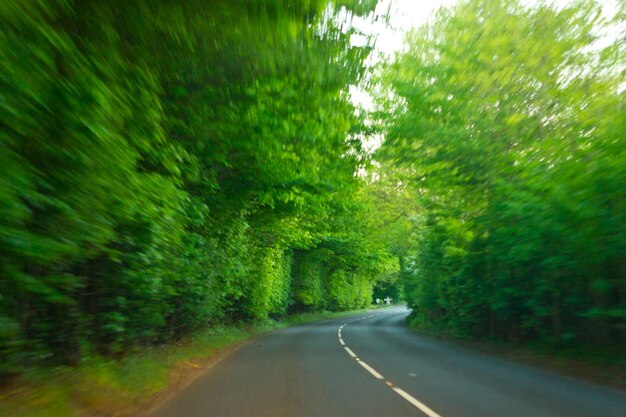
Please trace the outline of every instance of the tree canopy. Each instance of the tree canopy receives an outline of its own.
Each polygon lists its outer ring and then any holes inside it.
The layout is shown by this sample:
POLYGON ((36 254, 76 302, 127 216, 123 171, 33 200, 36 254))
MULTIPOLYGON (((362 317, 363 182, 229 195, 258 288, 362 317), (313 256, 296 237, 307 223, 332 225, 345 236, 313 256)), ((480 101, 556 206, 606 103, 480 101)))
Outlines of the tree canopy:
POLYGON ((137 344, 161 343, 214 324, 284 315, 293 311, 354 308, 369 305, 374 276, 387 255, 368 242, 359 228, 363 203, 351 197, 364 186, 355 173, 366 157, 354 137, 363 127, 347 94, 349 86, 360 81, 369 47, 353 47, 348 40, 354 31, 337 25, 337 12, 367 16, 376 2, 353 0, 327 7, 326 1, 134 1, 130 2, 28 1, 3 3, 1 10, 2 122, 0 178, 0 274, 0 373, 14 373, 26 366, 61 363, 75 364, 91 352, 116 355, 137 344))
POLYGON ((626 184, 626 159, 623 79, 625 60, 622 37, 605 47, 594 43, 604 27, 624 20, 618 14, 613 22, 604 21, 598 5, 592 2, 578 2, 560 9, 544 4, 531 8, 514 1, 472 0, 440 12, 433 21, 407 36, 407 51, 383 71, 382 81, 391 93, 380 98, 386 112, 380 119, 388 135, 377 155, 385 166, 395 166, 403 172, 402 183, 416 195, 414 246, 403 271, 405 293, 416 325, 447 330, 460 335, 487 336, 516 341, 542 340, 560 346, 623 346, 626 334, 626 258, 626 212, 624 188, 626 184))
POLYGON ((404 298, 412 310, 412 324, 468 336, 492 337, 516 342, 539 341, 561 346, 622 347, 626 339, 626 157, 624 7, 608 22, 593 1, 580 1, 560 8, 542 3, 531 7, 517 0, 463 0, 407 35, 406 50, 372 72, 367 63, 374 41, 356 47, 351 36, 369 37, 350 24, 352 18, 375 20, 376 0, 242 0, 134 1, 24 0, 0 5, 0 114, 0 375, 16 375, 33 366, 74 365, 91 354, 117 356, 137 347, 166 343, 213 325, 259 321, 301 311, 353 309, 370 305, 373 298, 404 298), (357 108, 349 92, 356 85, 368 87, 379 103, 375 112, 357 108), (612 42, 595 42, 609 25, 623 30, 612 42), (376 152, 368 152, 362 140, 374 134, 384 138, 376 152))

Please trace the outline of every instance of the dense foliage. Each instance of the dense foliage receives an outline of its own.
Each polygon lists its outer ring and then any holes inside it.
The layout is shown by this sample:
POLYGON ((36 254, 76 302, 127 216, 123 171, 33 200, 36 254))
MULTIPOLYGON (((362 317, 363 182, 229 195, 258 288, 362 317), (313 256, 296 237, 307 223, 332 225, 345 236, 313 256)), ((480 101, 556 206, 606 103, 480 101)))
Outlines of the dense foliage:
MULTIPOLYGON (((514 341, 548 341, 560 346, 589 344, 622 347, 626 341, 626 118, 623 77, 626 66, 623 39, 600 45, 593 43, 606 25, 593 2, 581 2, 559 9, 544 5, 530 8, 515 0, 468 0, 440 13, 431 23, 409 34, 405 51, 383 69, 376 92, 383 111, 376 118, 355 109, 348 89, 365 81, 365 63, 371 48, 352 45, 351 17, 373 18, 374 0, 244 0, 134 1, 24 0, 0 5, 0 114, 0 375, 18 374, 31 366, 76 364, 90 354, 121 355, 134 347, 169 342, 211 325, 256 321, 297 312, 350 309, 369 305, 373 297, 407 298, 414 324, 463 335, 488 336, 514 341), (373 159, 363 150, 361 140, 373 131, 386 137, 373 159)), ((626 10, 622 7, 612 23, 622 27, 626 10)))
POLYGON ((605 22, 594 2, 579 2, 559 10, 547 5, 529 8, 514 0, 479 0, 463 2, 438 14, 434 21, 407 36, 407 50, 386 70, 383 79, 390 92, 380 95, 390 116, 383 117, 388 137, 379 151, 383 173, 388 165, 397 167, 398 196, 414 195, 415 208, 409 208, 406 232, 412 234, 401 274, 407 301, 413 309, 413 324, 447 331, 460 335, 487 336, 513 341, 543 341, 559 346, 612 346, 621 350, 626 342, 626 112, 624 108, 624 33, 602 44, 593 43, 605 26, 624 22, 624 8, 613 22, 605 22))
POLYGON ((280 316, 292 311, 358 308, 370 304, 373 278, 387 261, 384 251, 369 243, 359 225, 363 203, 352 197, 364 186, 355 173, 365 158, 355 137, 363 126, 346 91, 360 80, 368 47, 352 47, 348 40, 355 29, 340 27, 336 15, 343 9, 350 15, 366 15, 376 2, 353 0, 328 5, 325 1, 250 0, 134 1, 23 0, 0 5, 0 70, 2 129, 0 140, 0 374, 12 374, 34 364, 76 364, 89 353, 119 354, 134 346, 166 342, 211 324, 280 316))

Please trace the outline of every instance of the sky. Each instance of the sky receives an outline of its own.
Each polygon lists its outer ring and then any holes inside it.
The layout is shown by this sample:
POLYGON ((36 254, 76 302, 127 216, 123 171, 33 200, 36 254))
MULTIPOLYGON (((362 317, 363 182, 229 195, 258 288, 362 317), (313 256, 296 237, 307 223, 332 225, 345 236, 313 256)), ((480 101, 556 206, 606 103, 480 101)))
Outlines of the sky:
MULTIPOLYGON (((371 17, 365 18, 353 17, 350 24, 363 33, 376 36, 375 51, 370 57, 369 64, 374 64, 382 59, 389 59, 394 53, 402 50, 403 42, 406 32, 429 21, 439 8, 453 6, 459 0, 380 0, 375 12, 373 22, 371 17), (389 24, 376 16, 383 16, 389 14, 389 24)), ((367 110, 373 110, 374 106, 372 98, 364 89, 352 85, 349 90, 353 103, 367 110)), ((609 19, 613 17, 617 11, 619 0, 596 0, 601 6, 605 18, 609 19)), ((605 34, 603 38, 595 44, 598 47, 606 46, 617 38, 620 32, 626 32, 626 28, 622 25, 621 27, 615 27, 605 34)), ((365 147, 372 150, 380 145, 382 137, 371 137, 363 140, 365 147)), ((353 35, 351 41, 352 45, 360 46, 366 45, 368 41, 367 36, 353 35)), ((522 4, 531 6, 547 2, 544 0, 520 0, 522 4)), ((548 2, 560 7, 566 6, 572 0, 553 0, 548 2)), ((339 13, 338 20, 343 21, 349 19, 347 15, 339 13)))
MULTIPOLYGON (((375 35, 377 39, 375 47, 378 52, 389 55, 402 49, 404 36, 406 32, 427 22, 440 7, 448 7, 456 4, 459 0, 380 0, 375 12, 375 16, 383 16, 389 9, 389 26, 381 18, 372 23, 369 19, 355 18, 352 22, 353 26, 365 33, 375 35)), ((619 0, 599 0, 606 18, 610 18, 616 13, 619 0)), ((367 41, 366 37, 353 34, 352 43, 356 45, 364 45, 367 41)), ((548 3, 552 3, 559 7, 566 6, 572 0, 553 0, 548 3)), ((546 2, 541 0, 521 0, 521 3, 531 6, 546 2)), ((615 39, 616 34, 609 34, 609 38, 615 39)))
MULTIPOLYGON (((412 28, 417 27, 427 22, 430 17, 441 7, 447 7, 456 3, 456 0, 381 0, 378 5, 376 10, 375 15, 384 15, 389 9, 389 26, 382 19, 372 23, 364 19, 356 19, 353 25, 365 33, 377 35, 376 46, 377 50, 386 54, 391 54, 401 49, 405 33, 412 28)), ((367 38, 356 35, 352 41, 356 44, 363 44, 367 38)))

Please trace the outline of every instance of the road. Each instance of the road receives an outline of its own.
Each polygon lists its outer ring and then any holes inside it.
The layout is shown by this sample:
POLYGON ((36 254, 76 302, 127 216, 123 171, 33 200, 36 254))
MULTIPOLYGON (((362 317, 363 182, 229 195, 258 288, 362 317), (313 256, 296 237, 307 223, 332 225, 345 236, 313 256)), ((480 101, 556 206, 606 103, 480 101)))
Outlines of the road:
POLYGON ((626 417, 626 393, 586 383, 532 367, 521 365, 414 334, 403 325, 408 312, 404 307, 395 308, 292 327, 254 340, 219 362, 185 390, 168 401, 150 417, 364 417, 369 416, 490 417, 626 417))

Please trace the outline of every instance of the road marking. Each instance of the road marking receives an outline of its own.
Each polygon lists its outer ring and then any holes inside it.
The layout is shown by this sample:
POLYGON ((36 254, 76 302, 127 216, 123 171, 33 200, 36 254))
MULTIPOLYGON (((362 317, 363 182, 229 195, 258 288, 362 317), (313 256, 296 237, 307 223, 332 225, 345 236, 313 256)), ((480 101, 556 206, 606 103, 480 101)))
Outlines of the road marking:
MULTIPOLYGON (((429 417, 443 417, 437 413, 411 395, 400 388, 395 386, 391 381, 385 379, 380 373, 363 361, 359 359, 355 353, 346 345, 342 337, 341 332, 342 329, 349 324, 390 313, 383 313, 381 314, 373 315, 351 320, 341 325, 338 330, 338 338, 340 343, 351 357, 373 376, 377 379, 384 381, 387 386, 397 394, 429 417)), ((411 372, 409 376, 415 377, 417 375, 411 372)))
POLYGON ((376 378, 380 380, 384 380, 384 377, 374 369, 366 363, 362 361, 359 361, 360 365, 362 366, 371 374, 376 378))
POLYGON ((346 346, 344 348, 348 353, 351 357, 355 358, 357 357, 351 349, 346 346))
POLYGON ((438 414, 425 405, 403 390, 397 387, 394 387, 391 389, 407 401, 413 405, 429 417, 442 417, 438 414))

